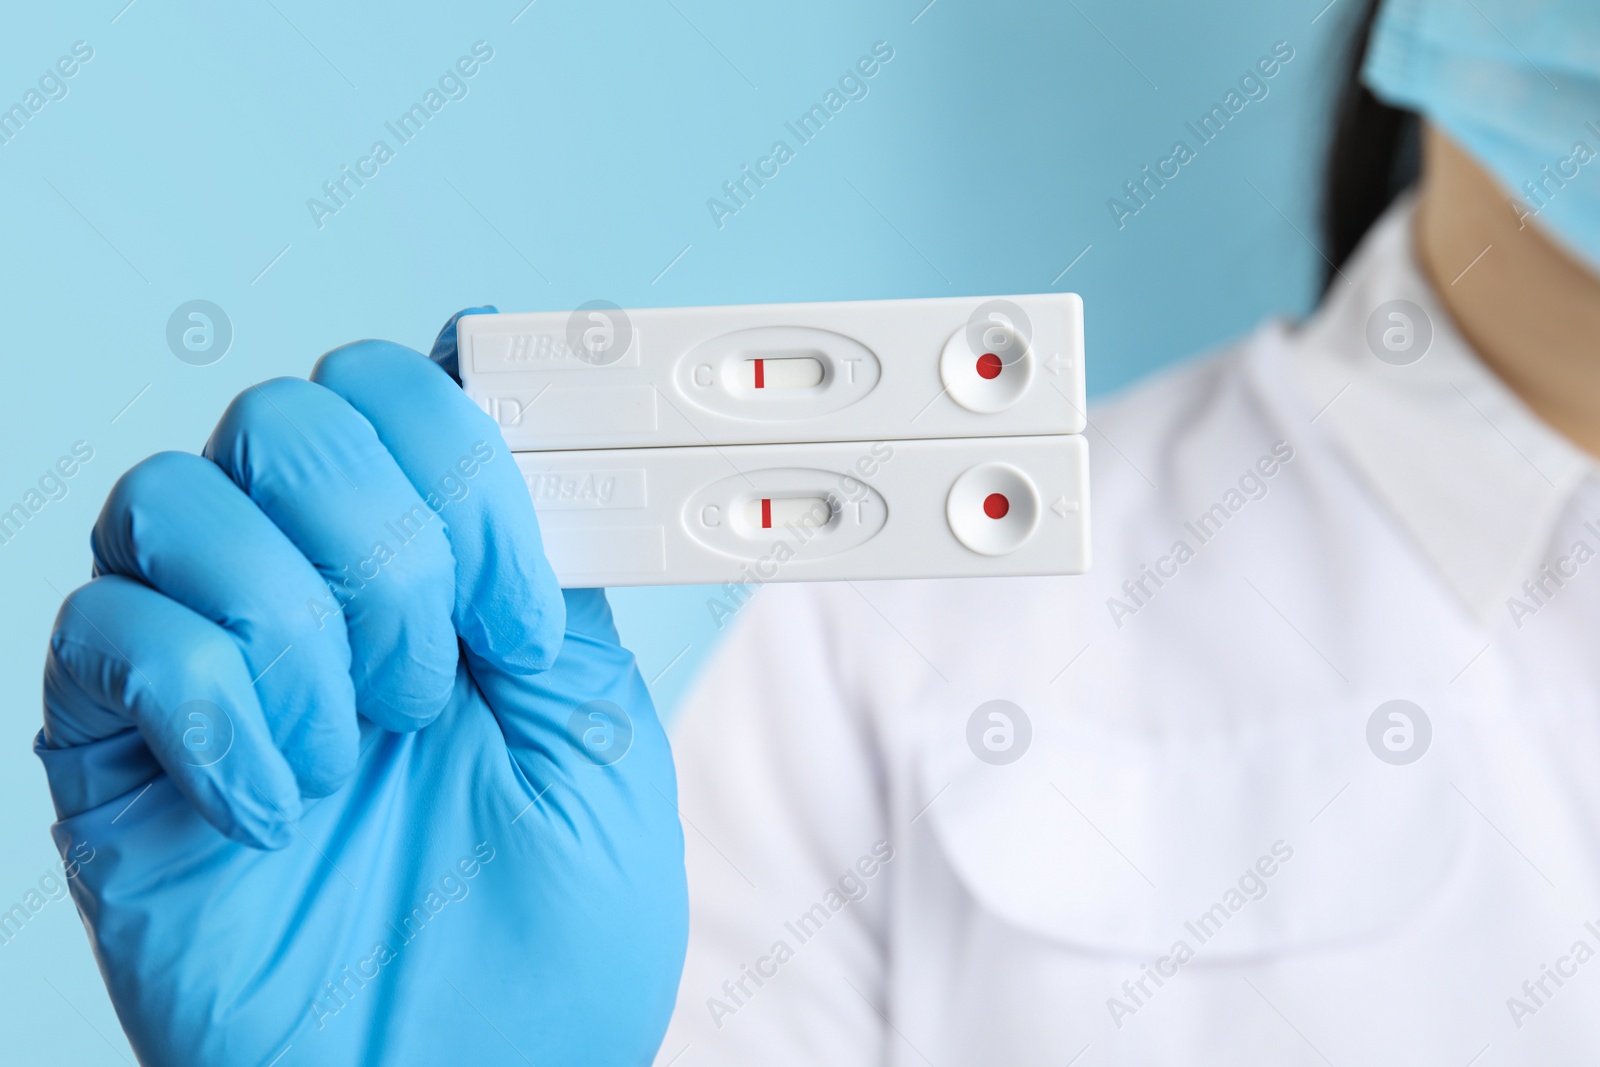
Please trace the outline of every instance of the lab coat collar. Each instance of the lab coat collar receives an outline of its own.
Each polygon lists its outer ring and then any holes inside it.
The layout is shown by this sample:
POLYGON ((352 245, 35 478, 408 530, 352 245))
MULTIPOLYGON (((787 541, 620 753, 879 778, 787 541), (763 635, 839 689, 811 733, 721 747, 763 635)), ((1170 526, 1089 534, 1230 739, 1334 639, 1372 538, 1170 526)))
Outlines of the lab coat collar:
MULTIPOLYGON (((1292 346, 1301 382, 1308 394, 1316 422, 1330 432, 1360 474, 1479 621, 1487 621, 1521 583, 1536 571, 1568 502, 1594 466, 1588 456, 1537 417, 1483 363, 1461 335, 1416 261, 1412 236, 1414 199, 1408 194, 1380 219, 1334 284, 1321 309, 1303 326, 1292 346), (1431 327, 1432 340, 1421 359, 1400 366, 1379 359, 1383 330, 1406 325, 1388 316, 1392 310, 1412 318, 1402 301, 1421 311, 1413 325, 1419 349, 1422 329, 1431 327)), ((1404 343, 1403 332, 1389 340, 1404 343)))

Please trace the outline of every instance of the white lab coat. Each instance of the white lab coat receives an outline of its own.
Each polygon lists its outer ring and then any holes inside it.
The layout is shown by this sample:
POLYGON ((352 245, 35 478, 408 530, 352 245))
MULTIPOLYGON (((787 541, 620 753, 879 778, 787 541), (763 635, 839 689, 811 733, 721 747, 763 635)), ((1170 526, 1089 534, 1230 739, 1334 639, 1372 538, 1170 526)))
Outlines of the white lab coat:
POLYGON ((1600 1061, 1600 567, 1600 494, 1589 459, 1537 420, 1473 355, 1416 269, 1405 202, 1375 229, 1320 313, 1299 329, 1270 324, 1237 348, 1166 373, 1092 415, 1094 573, 1083 578, 773 585, 756 591, 689 700, 675 735, 690 874, 691 946, 674 1021, 657 1063, 708 1064, 1080 1064, 1550 1064, 1600 1061), (1396 298, 1415 302, 1433 325, 1428 355, 1407 367, 1379 362, 1366 340, 1373 309, 1396 298), (998 698, 1023 709, 1032 739, 1014 763, 984 762, 968 737, 973 711, 998 698), (1412 701, 1420 716, 1368 722, 1390 700, 1412 701))

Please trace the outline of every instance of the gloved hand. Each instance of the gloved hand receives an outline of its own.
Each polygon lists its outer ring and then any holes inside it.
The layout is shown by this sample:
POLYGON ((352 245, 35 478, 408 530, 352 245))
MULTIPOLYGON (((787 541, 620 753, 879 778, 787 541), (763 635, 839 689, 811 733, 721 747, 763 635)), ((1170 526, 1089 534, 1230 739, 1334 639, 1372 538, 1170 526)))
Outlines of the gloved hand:
POLYGON ((95 578, 70 596, 58 616, 45 675, 45 725, 36 742, 60 817, 52 832, 63 856, 79 865, 71 884, 117 1012, 140 1059, 149 1064, 647 1064, 671 1013, 687 938, 686 886, 671 753, 631 655, 620 646, 602 590, 559 590, 543 553, 529 494, 497 429, 439 366, 454 366, 455 318, 428 359, 390 342, 362 341, 325 355, 308 381, 278 378, 241 393, 224 415, 201 456, 165 452, 138 464, 117 483, 92 533, 95 578))

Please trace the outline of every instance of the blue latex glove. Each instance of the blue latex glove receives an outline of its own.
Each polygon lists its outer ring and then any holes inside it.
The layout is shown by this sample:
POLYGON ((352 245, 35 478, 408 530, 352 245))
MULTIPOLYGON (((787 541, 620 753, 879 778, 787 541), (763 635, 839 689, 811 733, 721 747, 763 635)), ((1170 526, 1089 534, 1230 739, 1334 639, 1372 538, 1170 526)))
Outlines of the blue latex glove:
POLYGON ((246 391, 228 408, 201 457, 171 452, 150 457, 118 481, 93 531, 95 579, 70 595, 56 622, 45 678, 45 726, 36 743, 60 817, 53 829, 113 1001, 134 1048, 145 1064, 647 1064, 669 1019, 687 941, 686 887, 671 754, 631 655, 620 646, 602 590, 559 590, 543 553, 528 492, 496 427, 439 367, 454 365, 454 318, 429 359, 394 344, 366 340, 329 353, 306 381, 279 378, 246 391))

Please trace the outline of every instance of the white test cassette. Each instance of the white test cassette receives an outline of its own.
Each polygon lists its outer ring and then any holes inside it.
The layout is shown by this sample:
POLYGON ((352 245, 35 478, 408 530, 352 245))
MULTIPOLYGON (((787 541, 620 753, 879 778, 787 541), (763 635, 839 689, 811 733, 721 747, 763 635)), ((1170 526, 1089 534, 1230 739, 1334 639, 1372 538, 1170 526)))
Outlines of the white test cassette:
POLYGON ((515 455, 535 501, 547 554, 563 587, 675 584, 757 584, 780 581, 1076 574, 1089 566, 1088 449, 1081 435, 524 452, 515 455))
POLYGON ((1076 574, 1087 570, 1090 556, 1082 301, 1074 293, 1043 295, 625 310, 598 300, 570 312, 472 315, 458 322, 458 367, 465 391, 497 421, 530 488, 550 562, 565 587, 1076 574))
POLYGON ((1085 423, 1082 299, 1069 293, 1033 295, 623 310, 600 300, 570 311, 463 316, 458 325, 459 372, 466 392, 497 421, 512 450, 681 446, 1062 434, 1082 433, 1085 423))

